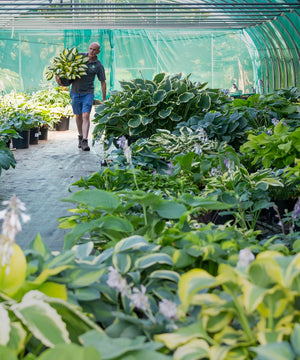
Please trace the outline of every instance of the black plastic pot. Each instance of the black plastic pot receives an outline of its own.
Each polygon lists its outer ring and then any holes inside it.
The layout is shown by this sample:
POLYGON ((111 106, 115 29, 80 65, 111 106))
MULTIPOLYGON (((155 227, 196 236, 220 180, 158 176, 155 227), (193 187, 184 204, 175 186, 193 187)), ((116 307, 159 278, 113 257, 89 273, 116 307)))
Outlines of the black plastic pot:
POLYGON ((34 127, 30 129, 30 135, 29 144, 32 145, 36 145, 38 144, 39 136, 39 127, 34 127))
POLYGON ((58 131, 64 131, 69 130, 69 124, 70 116, 66 117, 61 117, 59 123, 58 121, 55 125, 55 129, 58 131))
POLYGON ((40 128, 39 139, 40 140, 48 140, 48 126, 44 127, 44 126, 40 128))
POLYGON ((29 144, 30 132, 29 130, 27 130, 19 132, 19 136, 20 134, 21 138, 12 138, 13 146, 14 148, 19 149, 29 148, 29 144))

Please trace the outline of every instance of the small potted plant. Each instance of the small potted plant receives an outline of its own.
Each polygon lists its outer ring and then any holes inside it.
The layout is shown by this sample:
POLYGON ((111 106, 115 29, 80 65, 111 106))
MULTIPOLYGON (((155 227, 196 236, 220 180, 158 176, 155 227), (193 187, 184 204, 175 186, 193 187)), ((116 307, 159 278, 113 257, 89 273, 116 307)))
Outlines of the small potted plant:
POLYGON ((71 100, 70 96, 69 91, 65 90, 58 90, 58 88, 48 88, 50 89, 40 90, 32 94, 31 101, 30 99, 29 105, 32 110, 37 111, 42 114, 45 124, 44 126, 48 125, 49 128, 59 130, 68 130, 69 126, 69 120, 73 113, 71 105, 71 100))

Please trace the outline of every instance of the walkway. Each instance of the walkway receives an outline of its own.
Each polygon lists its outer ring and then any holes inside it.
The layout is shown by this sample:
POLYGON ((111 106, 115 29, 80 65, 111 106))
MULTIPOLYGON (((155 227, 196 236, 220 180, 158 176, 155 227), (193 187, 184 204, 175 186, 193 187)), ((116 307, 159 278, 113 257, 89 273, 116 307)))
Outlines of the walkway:
MULTIPOLYGON (((31 216, 31 220, 27 223, 23 225, 23 229, 17 236, 17 243, 25 250, 39 232, 43 239, 51 250, 62 250, 65 235, 68 230, 58 229, 58 218, 69 214, 67 210, 72 207, 72 203, 62 202, 61 199, 70 196, 69 187, 83 176, 88 176, 94 172, 98 171, 100 167, 100 149, 91 146, 91 152, 85 152, 77 148, 77 133, 74 118, 70 122, 70 128, 66 131, 48 131, 48 140, 39 141, 38 145, 30 145, 28 149, 17 149, 13 151, 15 157, 17 162, 15 169, 3 170, 0 179, 0 209, 4 208, 1 204, 3 200, 10 199, 14 193, 26 205, 27 213, 31 216)), ((71 191, 77 191, 79 187, 72 187, 71 191)), ((90 132, 90 141, 92 138, 92 129, 90 132)))

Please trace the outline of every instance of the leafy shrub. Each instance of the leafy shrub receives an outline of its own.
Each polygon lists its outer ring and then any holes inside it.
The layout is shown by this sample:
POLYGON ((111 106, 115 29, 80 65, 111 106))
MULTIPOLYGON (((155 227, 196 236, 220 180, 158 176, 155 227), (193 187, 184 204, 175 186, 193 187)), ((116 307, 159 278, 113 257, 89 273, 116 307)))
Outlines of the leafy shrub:
POLYGON ((207 112, 209 109, 219 107, 226 97, 219 89, 211 89, 203 90, 207 83, 201 84, 192 83, 189 79, 189 75, 182 79, 180 74, 168 76, 164 73, 160 73, 155 76, 152 81, 137 78, 131 81, 124 81, 120 82, 121 86, 123 90, 114 94, 102 105, 96 108, 94 135, 95 138, 100 138, 103 132, 109 138, 111 137, 116 138, 122 136, 150 137, 159 129, 163 128, 172 131, 176 126, 179 121, 186 121, 192 116, 201 112, 207 112))
POLYGON ((282 119, 274 128, 274 133, 268 134, 263 132, 258 135, 254 135, 250 134, 247 141, 239 148, 241 152, 246 154, 252 158, 252 164, 260 167, 281 169, 287 166, 294 164, 295 160, 300 158, 300 127, 293 131, 289 126, 285 125, 282 119))
POLYGON ((202 358, 217 359, 230 359, 234 358, 245 359, 270 359, 279 358, 293 360, 300 354, 299 341, 300 334, 298 305, 300 288, 299 287, 300 270, 298 265, 299 261, 299 254, 287 257, 275 252, 266 252, 258 255, 249 266, 241 264, 235 268, 224 264, 220 265, 218 274, 215 278, 202 269, 194 269, 180 277, 178 293, 181 301, 182 318, 189 317, 198 308, 198 314, 194 321, 188 326, 183 327, 172 333, 159 334, 154 337, 156 341, 162 341, 173 352, 175 358, 181 358, 181 354, 201 354, 202 358))

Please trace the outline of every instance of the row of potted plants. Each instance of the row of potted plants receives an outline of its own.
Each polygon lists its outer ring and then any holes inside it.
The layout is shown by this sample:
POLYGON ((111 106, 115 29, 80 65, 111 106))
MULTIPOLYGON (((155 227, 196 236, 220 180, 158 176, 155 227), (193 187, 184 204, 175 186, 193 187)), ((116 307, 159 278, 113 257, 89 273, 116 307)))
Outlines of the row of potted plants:
POLYGON ((31 144, 37 144, 38 139, 47 140, 47 133, 48 129, 58 129, 62 119, 70 117, 73 114, 71 106, 69 91, 65 89, 49 88, 49 89, 37 91, 31 94, 13 92, 0 96, 0 144, 1 148, 0 165, 0 169, 7 169, 15 164, 13 155, 9 149, 9 145, 12 140, 14 148, 26 148, 31 144))

